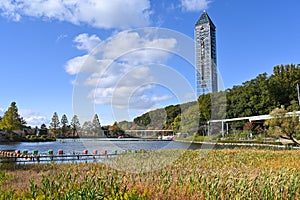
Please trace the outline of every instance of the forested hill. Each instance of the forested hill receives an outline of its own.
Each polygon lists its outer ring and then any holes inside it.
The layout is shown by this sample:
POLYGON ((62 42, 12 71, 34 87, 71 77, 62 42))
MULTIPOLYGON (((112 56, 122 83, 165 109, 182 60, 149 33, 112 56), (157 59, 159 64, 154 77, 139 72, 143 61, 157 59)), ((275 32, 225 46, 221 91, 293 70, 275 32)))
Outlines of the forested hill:
POLYGON ((195 127, 195 121, 199 121, 200 125, 211 119, 224 118, 232 118, 250 116, 256 115, 269 114, 271 110, 282 105, 290 111, 299 110, 297 91, 297 84, 300 84, 300 64, 297 65, 291 64, 289 65, 283 65, 275 66, 272 73, 269 77, 266 73, 260 74, 255 78, 225 91, 212 94, 208 94, 202 95, 198 98, 198 102, 192 102, 179 105, 174 105, 148 112, 134 119, 134 127, 130 128, 135 129, 143 128, 150 129, 172 129, 178 132, 178 130, 182 116, 185 120, 184 127, 180 127, 180 131, 191 131, 190 129, 195 127))

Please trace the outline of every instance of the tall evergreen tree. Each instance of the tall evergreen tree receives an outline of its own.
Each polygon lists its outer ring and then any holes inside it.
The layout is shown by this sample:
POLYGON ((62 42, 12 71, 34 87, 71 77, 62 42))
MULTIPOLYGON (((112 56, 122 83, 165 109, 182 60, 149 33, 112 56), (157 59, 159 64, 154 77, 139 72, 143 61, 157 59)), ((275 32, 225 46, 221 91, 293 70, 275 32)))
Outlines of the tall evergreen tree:
POLYGON ((19 112, 18 114, 18 109, 16 105, 16 102, 12 102, 10 106, 6 112, 5 113, 1 121, 0 122, 0 129, 11 131, 12 130, 20 130, 26 123, 24 119, 20 117, 19 112))
POLYGON ((85 121, 82 126, 81 131, 82 136, 90 136, 92 129, 93 126, 91 121, 85 121))
POLYGON ((56 137, 59 132, 59 128, 60 128, 59 124, 60 124, 58 115, 55 111, 54 113, 50 124, 50 127, 49 127, 56 137))
POLYGON ((66 134, 68 130, 68 120, 66 115, 64 114, 61 119, 61 123, 62 127, 61 128, 62 136, 66 136, 66 134))
POLYGON ((75 136, 75 134, 78 134, 78 130, 80 129, 80 123, 77 115, 74 115, 71 121, 71 124, 72 136, 75 136))
POLYGON ((103 136, 101 133, 101 126, 99 118, 97 114, 95 114, 93 119, 92 122, 92 131, 94 136, 103 136))

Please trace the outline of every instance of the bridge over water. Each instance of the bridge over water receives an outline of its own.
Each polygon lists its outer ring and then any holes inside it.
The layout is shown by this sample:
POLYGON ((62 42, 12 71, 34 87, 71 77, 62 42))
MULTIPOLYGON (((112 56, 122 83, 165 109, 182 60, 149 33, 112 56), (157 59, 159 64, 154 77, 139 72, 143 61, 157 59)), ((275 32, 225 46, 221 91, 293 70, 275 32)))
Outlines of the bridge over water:
POLYGON ((127 134, 133 137, 146 138, 157 138, 158 136, 167 135, 173 135, 174 133, 174 131, 172 130, 125 130, 125 134, 127 134))

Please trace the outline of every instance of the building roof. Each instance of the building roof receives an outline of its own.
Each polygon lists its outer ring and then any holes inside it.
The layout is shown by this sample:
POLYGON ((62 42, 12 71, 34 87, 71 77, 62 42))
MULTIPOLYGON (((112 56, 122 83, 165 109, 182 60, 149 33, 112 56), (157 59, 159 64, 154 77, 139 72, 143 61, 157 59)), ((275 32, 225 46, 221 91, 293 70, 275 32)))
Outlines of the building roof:
POLYGON ((208 15, 205 10, 204 10, 202 14, 196 23, 195 26, 197 26, 209 23, 211 27, 212 26, 214 29, 215 27, 215 25, 214 24, 208 15))

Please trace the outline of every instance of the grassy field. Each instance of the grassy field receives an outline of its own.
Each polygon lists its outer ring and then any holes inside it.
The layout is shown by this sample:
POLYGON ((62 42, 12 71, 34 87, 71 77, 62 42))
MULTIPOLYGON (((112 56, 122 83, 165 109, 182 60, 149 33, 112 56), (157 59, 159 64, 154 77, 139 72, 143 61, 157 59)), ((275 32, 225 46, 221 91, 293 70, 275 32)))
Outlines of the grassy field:
POLYGON ((213 150, 209 151, 201 150, 197 151, 167 150, 148 153, 126 154, 106 163, 52 164, 24 165, 15 166, 2 165, 0 172, 0 199, 267 199, 300 199, 300 151, 280 151, 245 149, 235 149, 233 150, 213 150))

